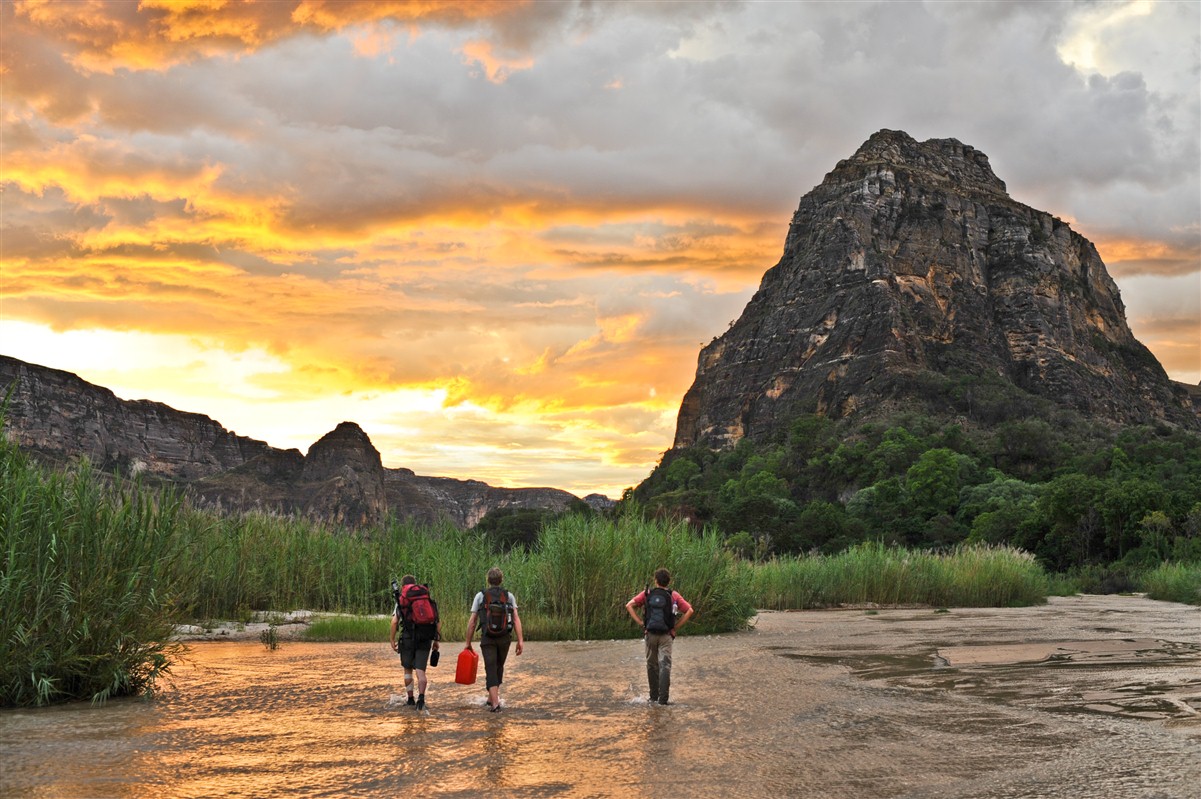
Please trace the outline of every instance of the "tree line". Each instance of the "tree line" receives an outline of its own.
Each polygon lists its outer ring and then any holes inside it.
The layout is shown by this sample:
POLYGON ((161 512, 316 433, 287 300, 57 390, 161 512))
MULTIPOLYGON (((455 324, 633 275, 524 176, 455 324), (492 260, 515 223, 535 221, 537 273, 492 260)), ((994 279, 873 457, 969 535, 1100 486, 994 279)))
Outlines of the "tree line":
POLYGON ((678 516, 718 528, 730 547, 751 558, 790 553, 836 553, 865 540, 911 547, 942 549, 966 542, 1008 545, 1032 552, 1046 568, 1058 572, 1116 562, 1136 569, 1165 561, 1201 562, 1201 435, 1173 426, 1108 427, 1059 410, 1049 419, 1024 415, 989 425, 972 424, 972 419, 911 412, 857 425, 810 414, 798 416, 785 432, 770 441, 743 441, 727 451, 692 448, 668 452, 649 478, 626 496, 660 515, 678 516))

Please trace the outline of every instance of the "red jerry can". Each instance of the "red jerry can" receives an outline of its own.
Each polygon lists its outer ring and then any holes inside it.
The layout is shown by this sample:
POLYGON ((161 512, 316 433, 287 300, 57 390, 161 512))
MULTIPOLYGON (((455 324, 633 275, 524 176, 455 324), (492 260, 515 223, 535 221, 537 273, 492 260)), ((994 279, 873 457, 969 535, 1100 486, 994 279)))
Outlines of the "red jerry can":
POLYGON ((479 661, 479 656, 474 650, 464 649, 458 657, 455 677, 454 681, 459 684, 470 685, 475 683, 477 676, 479 661))

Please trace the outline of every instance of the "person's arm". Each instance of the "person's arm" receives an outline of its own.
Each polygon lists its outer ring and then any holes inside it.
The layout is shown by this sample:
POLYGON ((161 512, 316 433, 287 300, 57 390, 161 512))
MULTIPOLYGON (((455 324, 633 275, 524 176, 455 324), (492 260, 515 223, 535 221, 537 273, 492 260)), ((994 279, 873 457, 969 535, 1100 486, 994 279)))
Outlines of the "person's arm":
POLYGON ((390 644, 393 651, 398 651, 398 646, 396 638, 398 623, 397 617, 394 613, 391 620, 390 633, 390 644))
POLYGON ((640 604, 639 599, 643 596, 645 592, 641 592, 628 602, 627 602, 625 607, 628 613, 635 623, 640 626, 644 626, 644 620, 638 616, 634 608, 640 604))
POLYGON ((514 604, 513 613, 514 626, 517 636, 517 642, 515 650, 517 655, 521 655, 524 647, 523 630, 522 625, 517 608, 514 604))
POLYGON ((478 615, 478 611, 472 611, 470 615, 467 627, 466 640, 466 650, 473 650, 472 643, 473 636, 476 628, 478 615))
POLYGON ((678 605, 685 608, 685 612, 676 622, 672 631, 673 638, 678 633, 680 629, 692 616, 694 612, 694 608, 676 593, 676 600, 678 605))

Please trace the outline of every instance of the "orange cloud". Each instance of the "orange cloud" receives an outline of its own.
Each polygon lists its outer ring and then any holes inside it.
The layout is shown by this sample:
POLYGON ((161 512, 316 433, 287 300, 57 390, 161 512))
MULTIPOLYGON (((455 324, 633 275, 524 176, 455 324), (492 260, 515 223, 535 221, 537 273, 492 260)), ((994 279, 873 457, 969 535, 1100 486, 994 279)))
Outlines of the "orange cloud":
POLYGON ((1105 263, 1110 274, 1116 278, 1142 274, 1166 276, 1177 276, 1197 272, 1201 267, 1201 243, 1194 232, 1191 237, 1182 237, 1186 242, 1127 238, 1099 238, 1094 242, 1105 263))
POLYGON ((485 75, 490 82, 499 84, 504 82, 514 72, 529 69, 534 65, 534 59, 527 55, 521 55, 510 57, 497 56, 491 42, 478 40, 466 43, 462 48, 465 63, 472 64, 478 64, 483 67, 485 75))
POLYGON ((158 70, 199 58, 250 52, 277 41, 307 32, 339 31, 348 27, 389 22, 408 26, 433 25, 460 27, 477 21, 520 14, 530 3, 495 0, 378 0, 277 0, 249 3, 220 0, 149 0, 109 3, 94 0, 66 3, 43 0, 18 0, 13 5, 17 19, 32 31, 52 35, 70 50, 72 62, 87 71, 112 73, 115 69, 158 70))

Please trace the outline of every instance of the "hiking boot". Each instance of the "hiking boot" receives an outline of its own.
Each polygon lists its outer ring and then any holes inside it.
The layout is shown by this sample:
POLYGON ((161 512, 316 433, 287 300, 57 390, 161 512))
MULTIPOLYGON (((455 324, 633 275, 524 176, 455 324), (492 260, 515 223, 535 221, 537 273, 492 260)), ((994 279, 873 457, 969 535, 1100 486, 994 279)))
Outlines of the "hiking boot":
POLYGON ((411 706, 415 705, 415 701, 414 697, 411 693, 407 698, 406 705, 411 706))
POLYGON ((422 696, 417 699, 416 708, 419 712, 425 710, 426 705, 424 696, 422 696))

